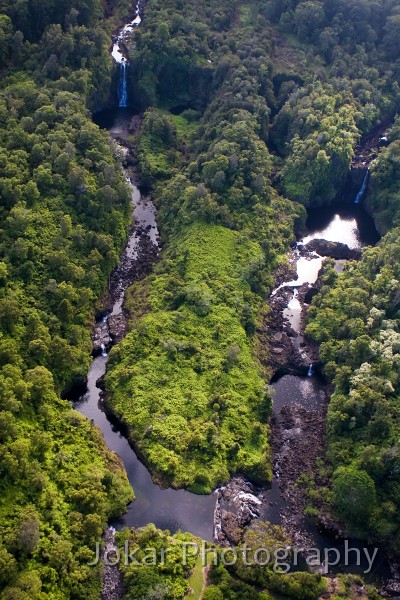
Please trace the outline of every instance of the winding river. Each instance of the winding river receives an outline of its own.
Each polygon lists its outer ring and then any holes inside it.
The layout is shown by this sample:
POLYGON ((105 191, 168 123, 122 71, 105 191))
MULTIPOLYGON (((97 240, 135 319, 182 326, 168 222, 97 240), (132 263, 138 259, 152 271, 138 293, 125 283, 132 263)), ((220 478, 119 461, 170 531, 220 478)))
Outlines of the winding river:
MULTIPOLYGON (((94 422, 102 432, 109 448, 121 457, 135 494, 135 499, 124 514, 114 526, 143 526, 151 522, 160 528, 175 532, 179 529, 190 532, 207 540, 213 540, 214 514, 216 503, 216 493, 203 497, 183 490, 163 489, 153 482, 150 473, 138 458, 117 423, 105 413, 98 381, 105 375, 108 359, 107 344, 103 344, 102 352, 93 359, 87 379, 87 389, 74 403, 75 408, 94 422)), ((299 242, 306 243, 313 239, 319 238, 346 243, 351 248, 359 248, 365 245, 376 243, 379 238, 371 220, 359 204, 310 209, 307 223, 308 235, 299 242)), ((129 65, 125 49, 126 39, 132 29, 140 24, 139 3, 134 17, 115 38, 112 51, 118 73, 118 108, 95 116, 94 121, 109 131, 111 138, 117 141, 126 137, 133 114, 129 107, 127 81, 129 65)), ((272 383, 274 394, 274 416, 279 422, 281 410, 288 406, 297 405, 307 410, 320 411, 326 402, 326 390, 323 382, 310 363, 308 376, 285 375, 272 383)), ((151 201, 142 195, 129 170, 122 166, 132 191, 132 221, 134 225, 121 258, 121 264, 132 264, 140 259, 140 237, 145 232, 152 244, 157 244, 158 236, 155 207, 151 201)), ((296 333, 292 342, 300 347, 302 342, 301 331, 302 306, 297 297, 299 286, 316 281, 323 260, 320 256, 304 257, 298 253, 296 259, 297 279, 284 283, 281 287, 292 288, 292 294, 285 309, 285 316, 296 333)), ((273 523, 282 523, 282 515, 288 507, 279 485, 282 454, 275 462, 272 485, 265 495, 266 499, 261 516, 273 523)), ((123 303, 126 289, 132 281, 125 277, 119 280, 111 311, 96 324, 97 329, 106 327, 110 318, 120 318, 123 314, 123 303)), ((332 539, 322 537, 312 523, 305 520, 300 524, 320 546, 332 544, 332 539)), ((289 435, 296 436, 301 429, 295 423, 289 435)), ((339 260, 336 265, 339 272, 343 267, 339 260)))
MULTIPOLYGON (((178 529, 188 531, 211 542, 213 535, 213 522, 215 502, 215 495, 199 496, 183 490, 163 489, 152 481, 150 473, 140 461, 126 438, 120 430, 117 423, 105 414, 101 396, 101 391, 97 384, 98 380, 105 374, 108 357, 105 351, 93 359, 88 376, 87 390, 75 403, 75 408, 92 420, 101 430, 110 449, 116 452, 122 459, 130 482, 135 492, 135 499, 118 523, 114 523, 114 527, 131 526, 143 526, 151 522, 161 529, 168 529, 175 533, 178 529)), ((156 212, 153 202, 141 194, 137 185, 131 181, 129 170, 124 171, 132 190, 132 221, 136 224, 128 239, 121 261, 128 264, 138 260, 138 250, 140 243, 140 236, 137 229, 146 231, 152 243, 157 243, 158 233, 156 221, 156 212)), ((112 138, 119 139, 123 133, 127 132, 133 113, 124 107, 99 116, 95 120, 103 125, 105 121, 112 138)), ((117 284, 118 293, 114 297, 114 302, 107 318, 117 318, 121 315, 125 291, 131 282, 125 278, 120 278, 117 284)))

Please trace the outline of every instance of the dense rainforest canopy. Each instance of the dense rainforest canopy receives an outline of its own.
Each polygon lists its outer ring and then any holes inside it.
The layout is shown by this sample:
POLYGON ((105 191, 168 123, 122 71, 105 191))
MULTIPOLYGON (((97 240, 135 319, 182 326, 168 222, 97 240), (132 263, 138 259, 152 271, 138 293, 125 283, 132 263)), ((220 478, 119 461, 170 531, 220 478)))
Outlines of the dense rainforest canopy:
POLYGON ((86 15, 79 5, 62 8, 54 3, 23 3, 2 6, 6 13, 0 17, 2 36, 0 107, 0 195, 1 199, 0 256, 1 283, 0 292, 0 476, 0 588, 9 583, 1 596, 5 598, 99 598, 100 582, 98 570, 84 566, 93 554, 94 546, 109 516, 119 514, 133 495, 119 459, 108 450, 99 431, 60 398, 60 393, 87 375, 91 349, 89 330, 95 301, 102 291, 123 244, 129 220, 129 194, 107 136, 93 124, 86 106, 108 89, 111 67, 108 57, 108 38, 98 19, 103 15, 88 5, 86 15))
MULTIPOLYGON (((384 117, 393 118, 400 106, 400 11, 397 0, 248 0, 146 0, 143 23, 129 43, 129 96, 132 107, 145 113, 140 131, 132 138, 143 180, 153 188, 165 250, 153 274, 130 289, 127 300, 131 332, 112 352, 106 381, 111 408, 127 425, 138 450, 158 481, 207 493, 238 470, 260 485, 270 480, 268 358, 256 335, 276 268, 282 264, 296 232, 304 228, 305 206, 329 203, 344 185, 357 142, 384 117)), ((86 566, 108 519, 121 513, 133 494, 118 458, 108 450, 98 430, 60 398, 75 383, 83 380, 91 360, 90 330, 95 307, 126 238, 130 215, 130 196, 118 164, 118 151, 91 119, 91 113, 114 102, 115 77, 109 52, 111 32, 133 13, 130 1, 0 0, 0 598, 4 600, 100 598, 100 571, 86 566)), ((343 276, 326 267, 321 291, 309 312, 308 335, 321 344, 321 359, 334 388, 328 416, 328 459, 334 486, 323 494, 337 515, 357 534, 384 540, 398 551, 400 494, 398 432, 400 259, 398 255, 400 127, 396 120, 381 155, 371 164, 371 184, 367 204, 385 237, 377 248, 365 250, 361 262, 349 264, 343 276), (357 512, 348 507, 347 497, 358 497, 357 512)), ((239 565, 235 570, 215 569, 205 598, 271 598, 263 587, 291 598, 316 598, 326 589, 321 577, 305 573, 281 578, 239 565)), ((187 590, 187 574, 171 556, 166 575, 154 570, 150 576, 126 568, 127 599, 163 588, 165 598, 180 598, 187 590)), ((149 541, 173 545, 187 539, 149 529, 121 534, 140 547, 149 541)), ((343 597, 351 597, 348 585, 343 584, 343 597)))

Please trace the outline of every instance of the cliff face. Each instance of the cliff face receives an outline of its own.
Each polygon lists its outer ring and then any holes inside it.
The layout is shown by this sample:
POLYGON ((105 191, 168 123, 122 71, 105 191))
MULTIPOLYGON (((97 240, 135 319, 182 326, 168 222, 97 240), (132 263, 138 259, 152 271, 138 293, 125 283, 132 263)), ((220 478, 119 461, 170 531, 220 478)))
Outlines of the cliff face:
POLYGON ((350 203, 354 202, 356 196, 360 189, 369 165, 351 167, 345 187, 343 192, 345 201, 350 203))
POLYGON ((386 133, 391 121, 389 115, 383 119, 381 123, 370 132, 362 137, 358 145, 356 146, 349 173, 345 183, 337 199, 343 202, 353 203, 357 194, 360 189, 367 170, 370 166, 372 162, 378 155, 383 145, 385 145, 386 133))

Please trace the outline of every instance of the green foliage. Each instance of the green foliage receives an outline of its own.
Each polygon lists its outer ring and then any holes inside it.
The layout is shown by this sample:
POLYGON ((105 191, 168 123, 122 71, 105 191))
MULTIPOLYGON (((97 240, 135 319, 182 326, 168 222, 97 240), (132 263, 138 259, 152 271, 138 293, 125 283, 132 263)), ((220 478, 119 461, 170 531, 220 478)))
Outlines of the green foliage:
MULTIPOLYGON (((185 486, 196 491, 210 492, 219 481, 226 481, 230 472, 243 471, 256 481, 265 481, 270 475, 266 436, 267 427, 257 428, 263 405, 269 403, 259 371, 252 355, 252 344, 243 325, 244 311, 256 311, 261 301, 252 291, 246 272, 247 265, 262 255, 257 243, 242 240, 240 234, 222 227, 201 224, 191 226, 182 232, 153 275, 147 281, 149 314, 133 323, 133 328, 122 343, 112 351, 107 382, 113 410, 127 423, 145 461, 162 480, 177 486, 185 486)), ((135 305, 133 297, 128 306, 135 305)))
POLYGON ((383 148, 377 159, 373 163, 371 167, 371 181, 367 201, 369 208, 373 213, 381 233, 385 233, 391 228, 400 224, 400 193, 399 189, 400 181, 400 172, 399 168, 400 154, 400 121, 398 118, 389 132, 389 145, 383 148))
POLYGON ((364 65, 366 75, 372 74, 371 64, 381 67, 380 61, 382 53, 395 62, 399 57, 395 40, 399 30, 398 15, 398 8, 395 2, 367 0, 361 2, 354 0, 348 2, 323 0, 284 0, 267 0, 263 5, 263 12, 284 32, 295 33, 302 42, 313 44, 332 68, 331 74, 343 73, 345 67, 353 76, 355 72, 360 73, 364 65), (349 65, 350 56, 357 54, 363 64, 349 65))
POLYGON ((15 3, 10 0, 4 0, 2 4, 2 10, 11 17, 16 29, 20 30, 30 40, 39 40, 47 26, 57 24, 72 23, 87 26, 93 25, 99 18, 103 16, 103 10, 99 0, 69 0, 61 4, 45 1, 47 0, 38 0, 33 3, 21 2, 15 3))
POLYGON ((146 5, 146 25, 135 33, 134 49, 130 56, 131 68, 131 96, 140 108, 158 104, 168 108, 178 106, 200 109, 205 107, 210 96, 212 76, 212 66, 209 62, 211 53, 216 45, 214 40, 228 30, 234 18, 238 5, 237 1, 218 0, 212 4, 189 0, 181 4, 175 0, 153 0, 146 5))
POLYGON ((315 600, 321 596, 326 589, 326 582, 320 574, 315 574, 304 572, 298 572, 294 573, 291 573, 284 576, 278 573, 272 573, 270 581, 270 589, 285 596, 298 600, 315 600))
MULTIPOLYGON (((278 175, 285 195, 305 203, 330 201, 342 183, 358 136, 372 127, 383 113, 394 112, 399 105, 398 7, 383 0, 284 0, 242 3, 229 0, 147 0, 145 19, 130 45, 130 98, 147 113, 136 141, 140 166, 149 183, 153 183, 166 250, 153 276, 129 292, 132 331, 113 353, 107 382, 112 408, 127 424, 141 454, 162 481, 204 493, 239 469, 260 484, 270 477, 267 418, 270 405, 255 352, 255 333, 263 298, 272 286, 272 275, 293 236, 293 226, 304 222, 305 209, 276 195, 270 180, 278 175), (271 140, 282 157, 274 161, 265 145, 271 140), (166 109, 186 108, 179 117, 155 107, 166 109)), ((0 188, 1 208, 0 255, 0 585, 6 598, 99 598, 99 570, 86 567, 107 518, 119 514, 132 494, 117 458, 106 449, 98 431, 60 399, 60 392, 84 377, 90 358, 89 328, 95 299, 101 292, 126 236, 130 200, 106 136, 93 125, 85 108, 98 109, 108 99, 112 72, 108 37, 123 11, 131 12, 130 2, 102 3, 97 0, 14 2, 4 1, 0 18, 0 188), (112 24, 103 19, 114 12, 112 24)), ((350 267, 340 279, 328 270, 325 287, 310 312, 309 334, 321 344, 321 356, 336 386, 329 412, 329 454, 335 469, 333 504, 351 526, 399 545, 398 416, 398 256, 396 230, 375 250, 366 251, 361 264, 350 267), (344 503, 345 494, 356 495, 366 514, 364 523, 344 503)), ((243 571, 244 580, 216 567, 208 594, 225 598, 267 598, 268 592, 254 588, 254 581, 295 598, 312 598, 323 590, 319 577, 299 573, 288 578, 243 571)), ((381 221, 397 225, 398 123, 389 135, 391 143, 372 167, 371 206, 381 221)), ((127 597, 183 595, 187 588, 186 576, 173 556, 166 573, 127 568, 127 597)), ((173 546, 180 539, 150 529, 131 535, 140 546, 150 537, 173 546)))
POLYGON ((292 95, 275 119, 272 130, 273 139, 282 152, 289 154, 282 171, 282 186, 286 195, 305 204, 318 203, 325 203, 333 199, 346 178, 354 152, 354 148, 359 136, 357 125, 362 118, 361 106, 349 91, 336 92, 332 86, 323 86, 317 83, 310 86, 309 93, 304 89, 292 95))
POLYGON ((224 597, 222 591, 216 586, 212 585, 212 586, 207 587, 203 595, 203 600, 224 600, 224 597))
POLYGON ((322 288, 309 311, 310 322, 306 332, 320 344, 320 355, 326 366, 326 373, 336 386, 328 410, 328 454, 335 470, 333 501, 338 512, 354 530, 365 535, 372 533, 398 547, 400 538, 398 479, 398 443, 399 345, 398 317, 400 279, 398 243, 399 229, 395 229, 386 235, 377 247, 365 250, 361 261, 350 265, 341 276, 332 278, 329 268, 325 277, 331 285, 322 288))
POLYGON ((32 82, 26 82, 23 86, 11 85, 0 94, 0 107, 12 107, 13 119, 4 120, 0 138, 0 191, 2 202, 2 227, 0 233, 0 254, 3 266, 3 283, 0 293, 1 328, 3 344, 12 338, 29 367, 39 364, 53 371, 58 391, 85 376, 89 362, 90 340, 88 332, 84 326, 90 313, 94 298, 102 291, 107 275, 115 264, 118 252, 123 243, 128 219, 129 195, 113 158, 113 150, 104 134, 88 120, 79 95, 58 91, 41 90, 32 82), (33 114, 33 133, 26 133, 28 115, 33 114))
POLYGON ((124 530, 118 537, 119 544, 127 543, 131 555, 135 557, 136 562, 123 559, 120 564, 123 573, 125 592, 123 596, 124 600, 136 600, 140 598, 161 598, 167 600, 182 599, 189 590, 188 578, 195 567, 196 559, 192 550, 187 551, 188 545, 193 543, 200 547, 200 540, 187 533, 178 533, 172 536, 168 531, 158 531, 152 523, 141 529, 124 530))
POLYGON ((60 399, 61 392, 85 378, 91 354, 90 330, 95 299, 100 295, 125 239, 129 218, 129 195, 108 138, 91 121, 85 105, 92 101, 96 76, 107 78, 109 63, 104 31, 87 29, 83 24, 97 22, 98 3, 73 3, 80 9, 79 18, 70 5, 47 2, 2 4, 9 16, 0 15, 0 66, 4 69, 0 92, 0 443, 0 593, 2 598, 98 598, 100 593, 100 571, 87 566, 94 556, 93 550, 109 517, 120 515, 133 495, 119 459, 108 450, 98 429, 70 408, 69 402, 60 399), (55 23, 69 13, 72 20, 64 30, 55 23), (93 76, 90 69, 103 61, 105 65, 93 76), (18 29, 38 44, 24 42, 18 29))
POLYGON ((366 472, 352 467, 345 468, 340 466, 335 473, 333 485, 333 501, 336 509, 343 518, 353 523, 362 525, 365 520, 369 518, 376 502, 376 494, 374 481, 366 472))
POLYGON ((139 136, 136 142, 138 159, 141 173, 146 184, 151 185, 155 180, 167 177, 177 168, 179 160, 177 131, 176 126, 172 118, 167 114, 155 109, 148 109, 145 114, 139 136))
POLYGON ((304 572, 289 573, 285 572, 286 564, 290 564, 290 552, 286 553, 286 558, 282 559, 282 550, 290 546, 288 541, 282 529, 276 526, 272 526, 268 523, 255 522, 246 531, 243 546, 237 547, 237 554, 238 560, 232 565, 225 567, 223 561, 219 560, 211 566, 209 578, 212 585, 208 588, 211 598, 237 599, 250 600, 271 600, 275 595, 302 600, 317 600, 326 590, 326 581, 321 575, 304 572), (258 563, 264 560, 265 548, 270 552, 271 562, 262 565, 258 563), (264 550, 261 558, 257 553, 260 548, 264 550))
POLYGON ((5 65, 9 58, 12 47, 13 31, 13 25, 11 19, 6 15, 0 13, 0 66, 5 65))

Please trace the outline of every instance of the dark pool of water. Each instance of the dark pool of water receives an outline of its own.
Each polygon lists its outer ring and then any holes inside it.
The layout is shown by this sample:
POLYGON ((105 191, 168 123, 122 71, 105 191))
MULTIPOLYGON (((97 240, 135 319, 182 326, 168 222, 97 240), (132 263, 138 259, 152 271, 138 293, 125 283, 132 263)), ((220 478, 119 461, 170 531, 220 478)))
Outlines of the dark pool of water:
POLYGON ((357 205, 349 203, 344 204, 334 204, 334 205, 308 209, 308 217, 306 223, 308 233, 302 242, 306 243, 312 239, 318 238, 345 243, 351 248, 358 248, 367 245, 374 245, 379 241, 380 237, 376 229, 372 218, 367 214, 362 205, 357 205))
POLYGON ((131 121, 133 117, 136 113, 130 108, 116 108, 112 109, 109 109, 93 114, 93 121, 100 127, 109 131, 111 135, 117 137, 120 135, 126 135, 131 121))
POLYGON ((88 376, 87 391, 74 405, 77 410, 92 420, 101 430, 109 448, 120 456, 123 461, 129 480, 134 490, 136 499, 129 507, 127 513, 120 518, 115 527, 129 526, 140 527, 153 522, 157 527, 175 532, 179 529, 190 532, 211 542, 213 531, 213 521, 216 498, 214 494, 201 496, 190 493, 184 490, 163 489, 153 482, 149 472, 137 457, 126 438, 121 433, 116 424, 112 424, 102 409, 100 398, 100 389, 96 386, 96 382, 106 371, 107 357, 98 356, 92 362, 88 376))
POLYGON ((311 377, 305 376, 285 375, 272 384, 273 392, 273 401, 274 411, 277 415, 284 406, 297 404, 307 409, 315 411, 318 410, 323 410, 324 406, 325 392, 324 382, 319 376, 315 375, 311 377))

